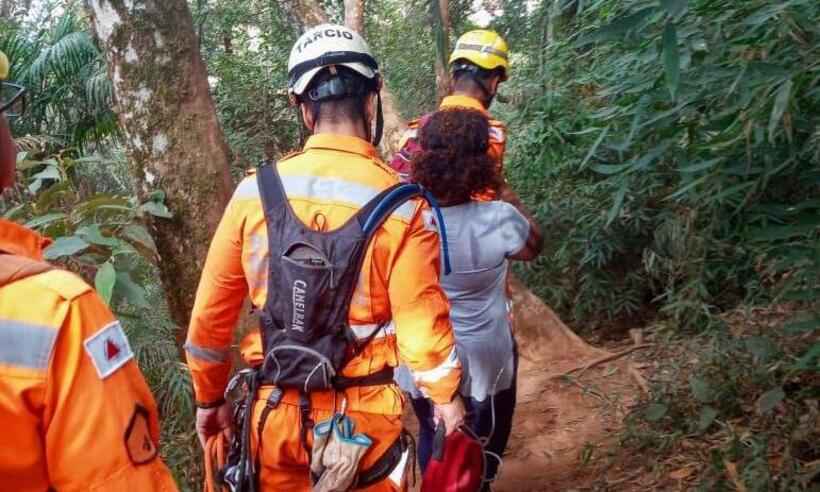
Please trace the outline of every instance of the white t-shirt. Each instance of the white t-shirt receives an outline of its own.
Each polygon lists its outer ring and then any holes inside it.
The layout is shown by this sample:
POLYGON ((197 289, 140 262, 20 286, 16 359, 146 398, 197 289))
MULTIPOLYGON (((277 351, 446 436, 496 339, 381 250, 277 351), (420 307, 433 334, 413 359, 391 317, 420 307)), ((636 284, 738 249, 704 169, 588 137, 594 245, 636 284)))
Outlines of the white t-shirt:
MULTIPOLYGON (((461 395, 482 401, 489 395, 510 387, 514 376, 513 353, 513 340, 508 319, 508 299, 506 293, 506 281, 509 257, 521 251, 525 246, 530 230, 528 220, 511 204, 499 201, 483 202, 474 201, 441 209, 445 223, 452 273, 441 276, 441 284, 450 302, 450 315, 456 338, 457 352, 463 368, 461 395)), ((419 396, 405 368, 400 368, 396 378, 402 389, 419 396)), ((431 228, 436 224, 430 220, 431 228)))

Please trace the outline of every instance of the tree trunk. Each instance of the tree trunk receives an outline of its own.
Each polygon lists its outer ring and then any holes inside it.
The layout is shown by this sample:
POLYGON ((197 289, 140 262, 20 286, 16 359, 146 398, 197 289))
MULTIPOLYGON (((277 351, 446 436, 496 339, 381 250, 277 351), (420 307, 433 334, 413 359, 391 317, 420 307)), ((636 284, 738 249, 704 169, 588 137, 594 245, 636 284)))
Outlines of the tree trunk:
MULTIPOLYGON (((161 257, 159 267, 173 320, 181 327, 187 327, 200 274, 213 233, 233 189, 229 168, 229 153, 209 91, 206 69, 201 59, 191 14, 185 0, 145 0, 138 2, 119 0, 85 0, 86 8, 91 17, 94 32, 104 52, 115 93, 115 109, 125 136, 125 145, 138 195, 144 201, 155 191, 164 191, 166 204, 173 214, 173 219, 152 217, 151 230, 161 257)), ((178 336, 184 340, 183 328, 178 336)))
POLYGON ((450 75, 447 60, 450 46, 449 43, 450 21, 449 14, 449 0, 438 0, 436 5, 432 8, 438 8, 438 25, 433 29, 437 29, 436 38, 440 37, 437 43, 437 54, 435 66, 437 97, 439 102, 450 93, 450 75))
POLYGON ((11 16, 13 5, 13 0, 0 0, 0 18, 10 18, 11 16))
POLYGON ((364 35, 364 0, 344 0, 345 14, 345 25, 350 28, 364 35))

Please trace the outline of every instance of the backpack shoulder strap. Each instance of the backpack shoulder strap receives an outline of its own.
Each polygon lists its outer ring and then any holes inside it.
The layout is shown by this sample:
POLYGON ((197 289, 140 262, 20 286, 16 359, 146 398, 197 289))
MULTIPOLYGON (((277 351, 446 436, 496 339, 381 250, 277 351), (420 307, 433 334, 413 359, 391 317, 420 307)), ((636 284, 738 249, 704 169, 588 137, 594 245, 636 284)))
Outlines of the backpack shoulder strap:
POLYGON ((21 256, 4 254, 0 256, 0 287, 11 284, 12 283, 53 269, 52 265, 21 256))
POLYGON ((369 240, 375 232, 396 209, 411 199, 418 197, 422 197, 428 202, 435 213, 439 225, 438 229, 440 233, 445 275, 450 275, 451 269, 445 222, 438 203, 432 194, 419 185, 412 183, 393 185, 378 195, 359 211, 357 217, 364 233, 369 240))
POLYGON ((284 210, 289 210, 286 194, 277 170, 275 162, 266 162, 257 169, 256 174, 260 197, 262 202, 264 215, 269 227, 271 224, 271 219, 276 212, 280 213, 284 210))

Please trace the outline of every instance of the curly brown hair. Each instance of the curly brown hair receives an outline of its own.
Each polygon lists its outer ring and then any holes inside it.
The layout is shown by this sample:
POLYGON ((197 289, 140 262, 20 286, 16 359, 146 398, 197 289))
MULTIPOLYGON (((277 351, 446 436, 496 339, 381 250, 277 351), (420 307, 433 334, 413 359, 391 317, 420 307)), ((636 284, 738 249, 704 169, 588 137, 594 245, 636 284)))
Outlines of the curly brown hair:
POLYGON ((487 154, 489 143, 489 122, 487 117, 479 111, 461 108, 441 110, 432 114, 422 126, 419 140, 422 150, 414 158, 412 164, 412 180, 427 189, 439 200, 446 204, 456 204, 468 201, 476 194, 489 190, 497 190, 501 183, 494 160, 487 154))

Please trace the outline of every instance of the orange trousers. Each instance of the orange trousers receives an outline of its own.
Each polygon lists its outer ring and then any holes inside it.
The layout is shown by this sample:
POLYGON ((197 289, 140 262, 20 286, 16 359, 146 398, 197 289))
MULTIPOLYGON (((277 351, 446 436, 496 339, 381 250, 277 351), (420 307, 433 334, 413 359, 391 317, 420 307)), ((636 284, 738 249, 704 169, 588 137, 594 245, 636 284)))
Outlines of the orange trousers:
MULTIPOLYGON (((262 442, 260 448, 257 429, 270 389, 262 388, 253 409, 251 450, 259 457, 260 469, 260 487, 262 491, 291 492, 307 492, 311 490, 308 455, 300 440, 300 412, 295 395, 288 391, 278 407, 269 413, 262 431, 262 442)), ((364 433, 374 442, 362 459, 359 469, 367 470, 384 454, 400 435, 402 428, 401 416, 349 411, 345 414, 355 422, 355 433, 364 433)), ((407 478, 402 470, 395 470, 389 477, 369 487, 355 490, 370 492, 396 492, 405 491, 407 478)), ((316 407, 311 409, 311 419, 316 423, 330 418, 333 414, 329 406, 317 405, 313 400, 316 407)), ((308 432, 308 445, 312 447, 313 434, 308 432)))

